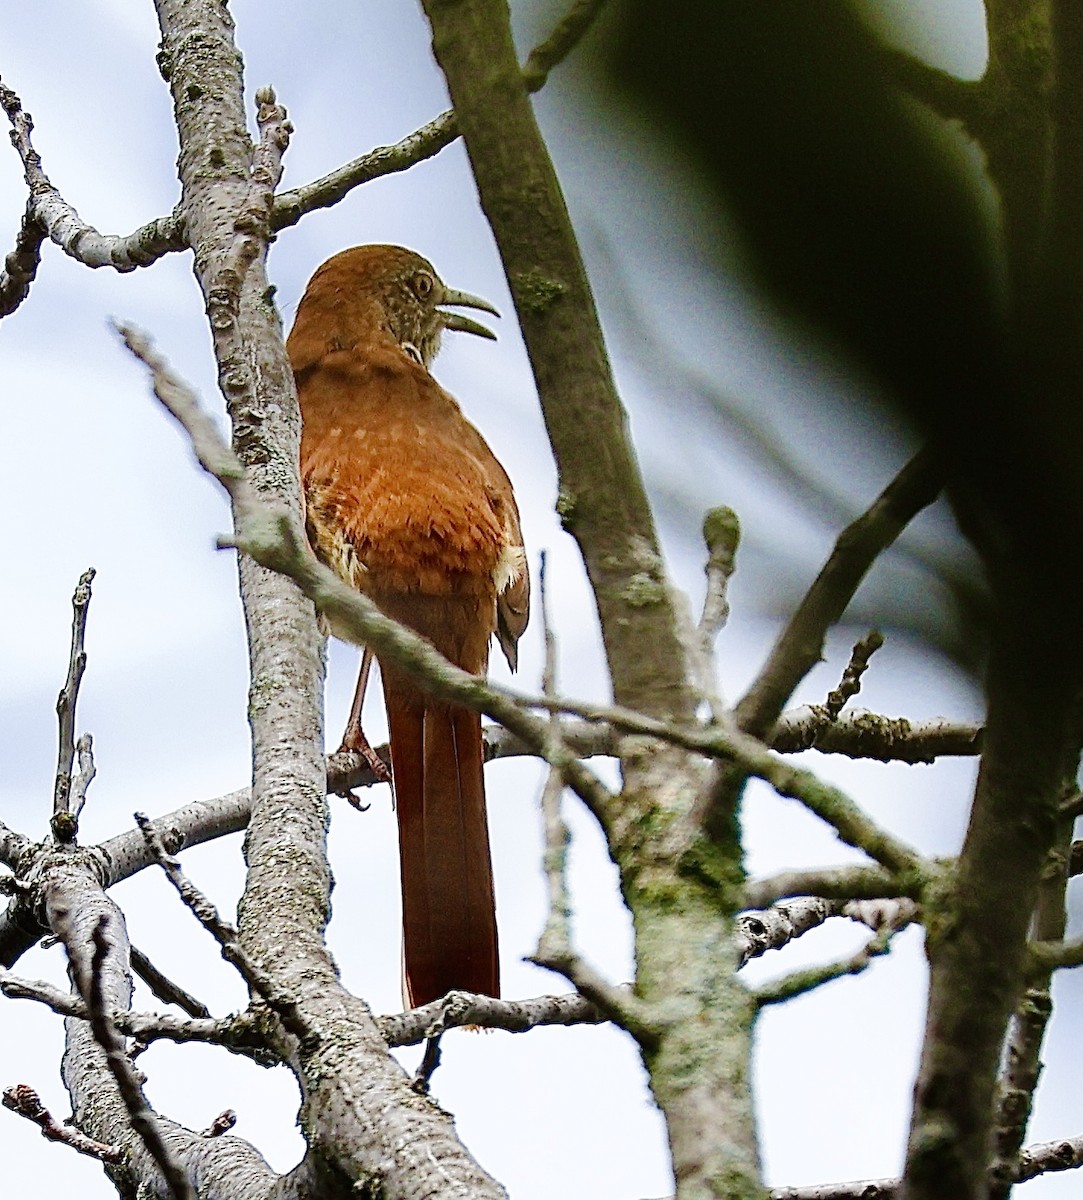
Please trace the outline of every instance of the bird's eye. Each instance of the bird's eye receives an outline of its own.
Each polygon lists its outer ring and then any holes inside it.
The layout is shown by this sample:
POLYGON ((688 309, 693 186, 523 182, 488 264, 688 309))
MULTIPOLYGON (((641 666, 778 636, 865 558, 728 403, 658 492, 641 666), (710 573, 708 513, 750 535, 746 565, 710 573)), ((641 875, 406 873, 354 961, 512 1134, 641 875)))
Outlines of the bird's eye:
POLYGON ((413 284, 416 295, 421 299, 427 298, 433 290, 434 282, 432 275, 427 272, 421 271, 414 276, 413 284))

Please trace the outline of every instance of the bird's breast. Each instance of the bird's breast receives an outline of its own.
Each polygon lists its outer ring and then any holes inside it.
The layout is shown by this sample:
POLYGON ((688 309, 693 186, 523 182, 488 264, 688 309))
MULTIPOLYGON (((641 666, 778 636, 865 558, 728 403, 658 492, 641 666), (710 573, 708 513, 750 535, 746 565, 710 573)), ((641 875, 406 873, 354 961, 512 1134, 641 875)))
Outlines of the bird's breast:
POLYGON ((398 591, 443 594, 454 592, 495 592, 497 573, 505 569, 507 536, 499 498, 493 494, 480 463, 439 429, 409 417, 385 413, 351 420, 338 413, 323 429, 307 417, 301 451, 309 533, 318 554, 346 581, 366 592, 398 591))

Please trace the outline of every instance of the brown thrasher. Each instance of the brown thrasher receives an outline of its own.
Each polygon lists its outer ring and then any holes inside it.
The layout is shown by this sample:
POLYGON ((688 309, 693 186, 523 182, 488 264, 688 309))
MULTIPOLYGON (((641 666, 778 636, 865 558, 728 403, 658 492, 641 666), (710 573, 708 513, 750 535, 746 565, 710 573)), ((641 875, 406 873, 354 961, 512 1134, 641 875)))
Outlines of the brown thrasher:
MULTIPOLYGON (((301 461, 308 535, 318 556, 388 615, 422 635, 450 661, 470 673, 485 673, 493 634, 515 670, 518 640, 528 620, 529 580, 511 481, 483 439, 428 370, 445 328, 494 337, 483 325, 440 306, 452 305, 494 310, 485 300, 447 288, 426 259, 401 247, 369 244, 341 252, 322 265, 307 285, 287 345, 297 384, 303 422, 301 461)), ((381 662, 398 823, 402 893, 405 999, 416 1007, 455 988, 499 996, 497 937, 484 789, 481 719, 474 711, 433 699, 395 663, 381 662)), ((361 749, 357 699, 344 745, 361 749)))

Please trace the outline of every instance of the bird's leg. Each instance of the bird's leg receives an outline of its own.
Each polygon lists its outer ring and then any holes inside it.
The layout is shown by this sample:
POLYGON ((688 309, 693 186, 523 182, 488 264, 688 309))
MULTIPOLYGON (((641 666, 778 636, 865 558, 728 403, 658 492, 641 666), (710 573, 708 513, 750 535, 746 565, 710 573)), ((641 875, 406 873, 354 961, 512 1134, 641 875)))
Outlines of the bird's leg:
POLYGON ((372 771, 378 782, 391 782, 391 774, 386 764, 379 756, 371 745, 363 731, 361 723, 361 712, 373 658, 371 648, 364 646, 359 675, 348 720, 338 752, 355 752, 361 755, 372 771))

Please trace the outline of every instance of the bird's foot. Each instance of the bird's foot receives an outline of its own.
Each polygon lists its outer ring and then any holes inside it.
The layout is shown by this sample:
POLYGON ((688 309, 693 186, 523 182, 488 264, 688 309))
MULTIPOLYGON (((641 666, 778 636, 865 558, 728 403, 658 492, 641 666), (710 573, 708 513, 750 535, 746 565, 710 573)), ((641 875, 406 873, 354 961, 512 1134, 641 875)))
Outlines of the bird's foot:
POLYGON ((372 746, 358 723, 352 723, 347 729, 337 753, 359 753, 372 772, 377 783, 390 783, 392 778, 389 767, 372 746))

